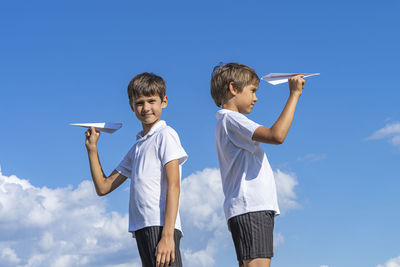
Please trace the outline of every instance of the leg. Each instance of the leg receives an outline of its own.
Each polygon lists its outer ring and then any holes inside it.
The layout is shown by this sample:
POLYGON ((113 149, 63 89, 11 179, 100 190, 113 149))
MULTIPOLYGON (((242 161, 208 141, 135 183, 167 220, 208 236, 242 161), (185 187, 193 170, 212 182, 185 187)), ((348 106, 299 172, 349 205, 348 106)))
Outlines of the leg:
POLYGON ((229 219, 228 225, 231 232, 239 265, 241 267, 270 267, 271 262, 271 258, 273 255, 273 239, 274 217, 274 211, 261 211, 259 212, 252 212, 236 216, 229 219))
POLYGON ((254 259, 250 259, 242 261, 244 262, 244 267, 270 267, 271 262, 271 258, 256 258, 254 259))
MULTIPOLYGON (((161 238, 162 230, 163 228, 159 226, 151 226, 153 227, 148 227, 135 231, 136 240, 139 252, 143 267, 156 267, 156 260, 155 253, 158 243, 161 238)), ((168 266, 175 267, 182 267, 182 263, 180 251, 180 240, 183 234, 179 230, 175 229, 174 233, 175 249, 175 262, 168 266)))

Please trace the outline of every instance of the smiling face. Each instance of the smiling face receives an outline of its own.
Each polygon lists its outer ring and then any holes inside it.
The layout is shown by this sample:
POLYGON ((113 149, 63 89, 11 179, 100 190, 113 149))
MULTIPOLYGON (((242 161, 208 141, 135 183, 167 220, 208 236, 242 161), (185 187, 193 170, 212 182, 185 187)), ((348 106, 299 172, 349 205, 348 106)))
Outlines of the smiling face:
POLYGON ((250 84, 245 86, 241 92, 236 92, 234 96, 234 102, 238 112, 245 114, 249 114, 253 108, 255 103, 258 100, 256 96, 256 92, 258 88, 256 84, 250 84))
POLYGON ((159 95, 154 95, 150 96, 141 96, 134 98, 134 97, 130 100, 130 104, 131 108, 134 112, 137 118, 141 121, 143 129, 143 134, 146 134, 151 128, 154 125, 160 120, 162 109, 166 107, 168 99, 166 95, 162 100, 159 95))

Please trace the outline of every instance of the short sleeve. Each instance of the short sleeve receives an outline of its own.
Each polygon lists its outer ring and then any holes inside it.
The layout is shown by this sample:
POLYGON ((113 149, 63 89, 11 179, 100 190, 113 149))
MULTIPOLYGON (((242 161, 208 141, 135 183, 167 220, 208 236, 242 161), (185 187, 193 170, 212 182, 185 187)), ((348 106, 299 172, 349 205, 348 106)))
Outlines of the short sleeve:
POLYGON ((177 133, 172 128, 168 127, 166 129, 162 131, 160 137, 161 137, 159 147, 159 153, 161 161, 163 166, 167 163, 173 160, 177 160, 179 161, 179 165, 181 165, 187 160, 188 156, 185 151, 181 145, 179 137, 177 133))
POLYGON ((123 159, 116 168, 117 172, 129 178, 131 178, 132 173, 133 159, 133 153, 134 147, 132 147, 128 152, 123 159))
POLYGON ((256 129, 261 126, 261 125, 249 119, 242 114, 235 112, 231 112, 226 115, 226 129, 227 135, 231 142, 236 146, 254 153, 259 143, 251 139, 256 129))

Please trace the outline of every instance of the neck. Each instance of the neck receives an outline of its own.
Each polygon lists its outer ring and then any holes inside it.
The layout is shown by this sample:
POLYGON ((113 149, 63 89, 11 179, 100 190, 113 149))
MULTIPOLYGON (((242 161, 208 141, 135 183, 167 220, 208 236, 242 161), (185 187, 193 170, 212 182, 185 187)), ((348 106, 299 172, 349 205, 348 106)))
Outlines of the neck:
POLYGON ((239 112, 237 106, 233 104, 235 103, 230 102, 228 102, 222 105, 223 110, 224 109, 226 109, 234 111, 239 112))
POLYGON ((160 119, 159 119, 154 122, 150 124, 146 124, 142 123, 142 136, 145 136, 150 130, 154 125, 160 121, 160 119))

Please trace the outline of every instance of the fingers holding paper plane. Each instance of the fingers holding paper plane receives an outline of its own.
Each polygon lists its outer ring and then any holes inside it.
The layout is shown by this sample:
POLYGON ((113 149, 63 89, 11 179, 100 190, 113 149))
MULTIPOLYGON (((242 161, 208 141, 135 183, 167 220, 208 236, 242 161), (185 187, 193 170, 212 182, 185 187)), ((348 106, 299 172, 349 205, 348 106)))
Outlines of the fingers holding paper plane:
POLYGON ((290 90, 291 94, 297 94, 300 96, 302 93, 303 88, 304 90, 305 80, 303 79, 304 75, 301 74, 292 77, 288 79, 289 85, 290 90))
POLYGON ((100 136, 100 132, 95 130, 95 128, 94 127, 90 127, 85 133, 86 138, 85 143, 86 146, 88 150, 95 148, 97 146, 97 142, 100 136))

